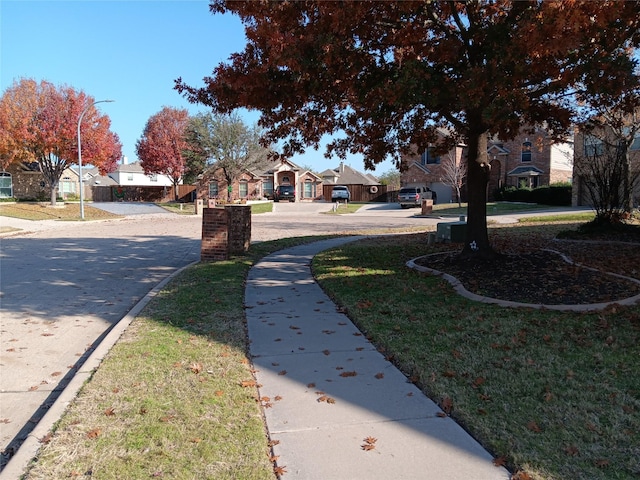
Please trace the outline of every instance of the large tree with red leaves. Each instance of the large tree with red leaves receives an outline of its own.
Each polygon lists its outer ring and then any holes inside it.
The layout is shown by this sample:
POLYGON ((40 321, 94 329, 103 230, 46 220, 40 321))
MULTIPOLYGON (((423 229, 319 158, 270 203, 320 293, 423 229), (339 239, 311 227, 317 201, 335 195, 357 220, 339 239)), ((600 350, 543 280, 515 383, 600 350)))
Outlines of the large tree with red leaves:
POLYGON ((21 79, 6 90, 0 99, 0 167, 4 169, 14 161, 37 161, 50 190, 52 206, 56 204, 57 191, 60 178, 66 168, 78 162, 78 140, 77 131, 79 118, 85 108, 89 107, 82 120, 81 131, 83 162, 97 166, 101 173, 105 174, 114 170, 121 155, 121 146, 118 136, 110 130, 110 118, 102 114, 92 105, 95 100, 81 91, 79 92, 68 86, 56 86, 46 81, 37 82, 32 79, 21 79))
POLYGON ((551 133, 563 134, 569 128, 579 99, 599 91, 619 92, 635 81, 629 48, 640 43, 640 1, 509 1, 505 0, 368 2, 268 2, 215 0, 210 3, 211 12, 237 14, 245 25, 247 44, 244 51, 231 56, 230 62, 219 64, 202 88, 191 87, 178 78, 175 87, 192 101, 205 104, 224 114, 240 107, 260 110, 267 144, 286 139, 283 152, 287 155, 318 145, 325 134, 335 135, 327 150, 344 158, 348 153, 363 153, 368 168, 389 157, 398 159, 400 154, 421 151, 434 144, 444 150, 461 140, 468 145, 467 167, 468 225, 464 254, 493 255, 488 238, 486 219, 486 192, 490 168, 486 158, 487 135, 497 134, 506 139, 513 137, 523 125, 544 125, 551 133), (438 127, 453 133, 445 139, 437 135, 438 127))
POLYGON ((151 116, 147 122, 142 137, 136 142, 136 152, 141 161, 141 166, 146 174, 162 174, 171 178, 174 188, 176 202, 178 199, 177 186, 180 182, 185 172, 185 150, 189 147, 186 140, 186 131, 189 121, 189 116, 187 110, 170 107, 164 107, 161 111, 151 116))

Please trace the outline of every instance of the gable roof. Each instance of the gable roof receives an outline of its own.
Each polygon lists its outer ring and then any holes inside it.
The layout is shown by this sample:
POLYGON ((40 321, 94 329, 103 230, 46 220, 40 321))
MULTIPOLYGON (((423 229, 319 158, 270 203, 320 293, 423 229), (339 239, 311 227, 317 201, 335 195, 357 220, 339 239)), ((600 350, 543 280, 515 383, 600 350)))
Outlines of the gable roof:
POLYGON ((339 166, 335 169, 328 169, 321 173, 321 175, 326 182, 332 184, 343 184, 354 185, 358 184, 367 185, 379 185, 379 182, 377 178, 370 174, 364 174, 341 162, 339 166))

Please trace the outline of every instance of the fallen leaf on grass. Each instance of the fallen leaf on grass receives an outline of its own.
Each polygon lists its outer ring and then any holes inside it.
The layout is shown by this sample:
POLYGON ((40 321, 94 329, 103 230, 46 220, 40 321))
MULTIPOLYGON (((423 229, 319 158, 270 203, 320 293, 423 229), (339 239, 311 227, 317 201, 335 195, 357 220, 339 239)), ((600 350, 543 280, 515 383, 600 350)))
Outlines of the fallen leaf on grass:
POLYGON ((246 381, 241 381, 240 385, 243 387, 255 387, 257 386, 257 382, 254 380, 244 380, 246 381))
POLYGON ((274 469, 274 473, 277 475, 282 475, 287 472, 285 466, 275 466, 274 469))
POLYGON ((447 396, 443 398, 441 407, 442 409, 447 415, 450 414, 453 408, 453 402, 451 398, 447 396))
POLYGON ((107 416, 114 416, 115 414, 115 409, 112 407, 108 407, 110 408, 105 409, 104 414, 107 416))
POLYGON ((526 472, 524 471, 517 471, 511 478, 511 480, 532 480, 531 476, 526 472))
POLYGON ((566 454, 570 456, 574 456, 578 455, 579 451, 577 447, 574 445, 569 445, 563 448, 563 449, 566 454))
POLYGON ((98 437, 101 433, 101 430, 98 428, 96 428, 91 430, 86 434, 87 438, 94 439, 98 437))
POLYGON ((503 456, 499 456, 501 457, 494 458, 493 463, 496 467, 500 467, 505 465, 506 463, 506 458, 503 456))
POLYGON ((533 421, 528 422, 527 427, 530 431, 537 433, 540 433, 542 430, 540 426, 536 422, 532 420, 533 421))
POLYGON ((198 374, 202 371, 203 367, 201 363, 195 363, 197 362, 191 363, 190 368, 190 369, 193 373, 198 374))
POLYGON ((272 440, 268 442, 268 446, 271 447, 278 445, 281 442, 278 440, 272 440))

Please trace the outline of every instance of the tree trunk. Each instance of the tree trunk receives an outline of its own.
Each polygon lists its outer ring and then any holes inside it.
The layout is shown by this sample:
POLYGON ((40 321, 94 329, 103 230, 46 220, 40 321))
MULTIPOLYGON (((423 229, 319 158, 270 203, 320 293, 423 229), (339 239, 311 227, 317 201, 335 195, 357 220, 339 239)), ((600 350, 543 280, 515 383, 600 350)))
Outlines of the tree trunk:
POLYGON ((623 209, 624 213, 630 216, 633 210, 633 187, 634 183, 632 177, 632 171, 630 150, 630 146, 633 140, 633 138, 625 150, 624 163, 624 171, 623 190, 624 194, 623 201, 624 202, 623 209))
POLYGON ((471 257, 493 257, 495 253, 489 242, 486 217, 486 205, 490 168, 486 158, 487 142, 487 132, 470 134, 468 140, 467 173, 467 191, 468 199, 467 220, 466 239, 462 254, 471 257))
POLYGON ((58 185, 51 182, 50 185, 50 202, 51 206, 55 207, 57 204, 57 189, 58 185))

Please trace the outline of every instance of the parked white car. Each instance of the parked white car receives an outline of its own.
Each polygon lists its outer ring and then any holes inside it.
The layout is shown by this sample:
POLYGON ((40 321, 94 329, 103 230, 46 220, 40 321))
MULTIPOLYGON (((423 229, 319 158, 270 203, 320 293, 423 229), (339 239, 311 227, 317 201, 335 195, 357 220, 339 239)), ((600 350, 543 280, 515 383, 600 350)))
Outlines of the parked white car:
POLYGON ((350 201, 350 192, 347 186, 334 186, 331 193, 331 197, 334 202, 343 200, 347 202, 350 201))

